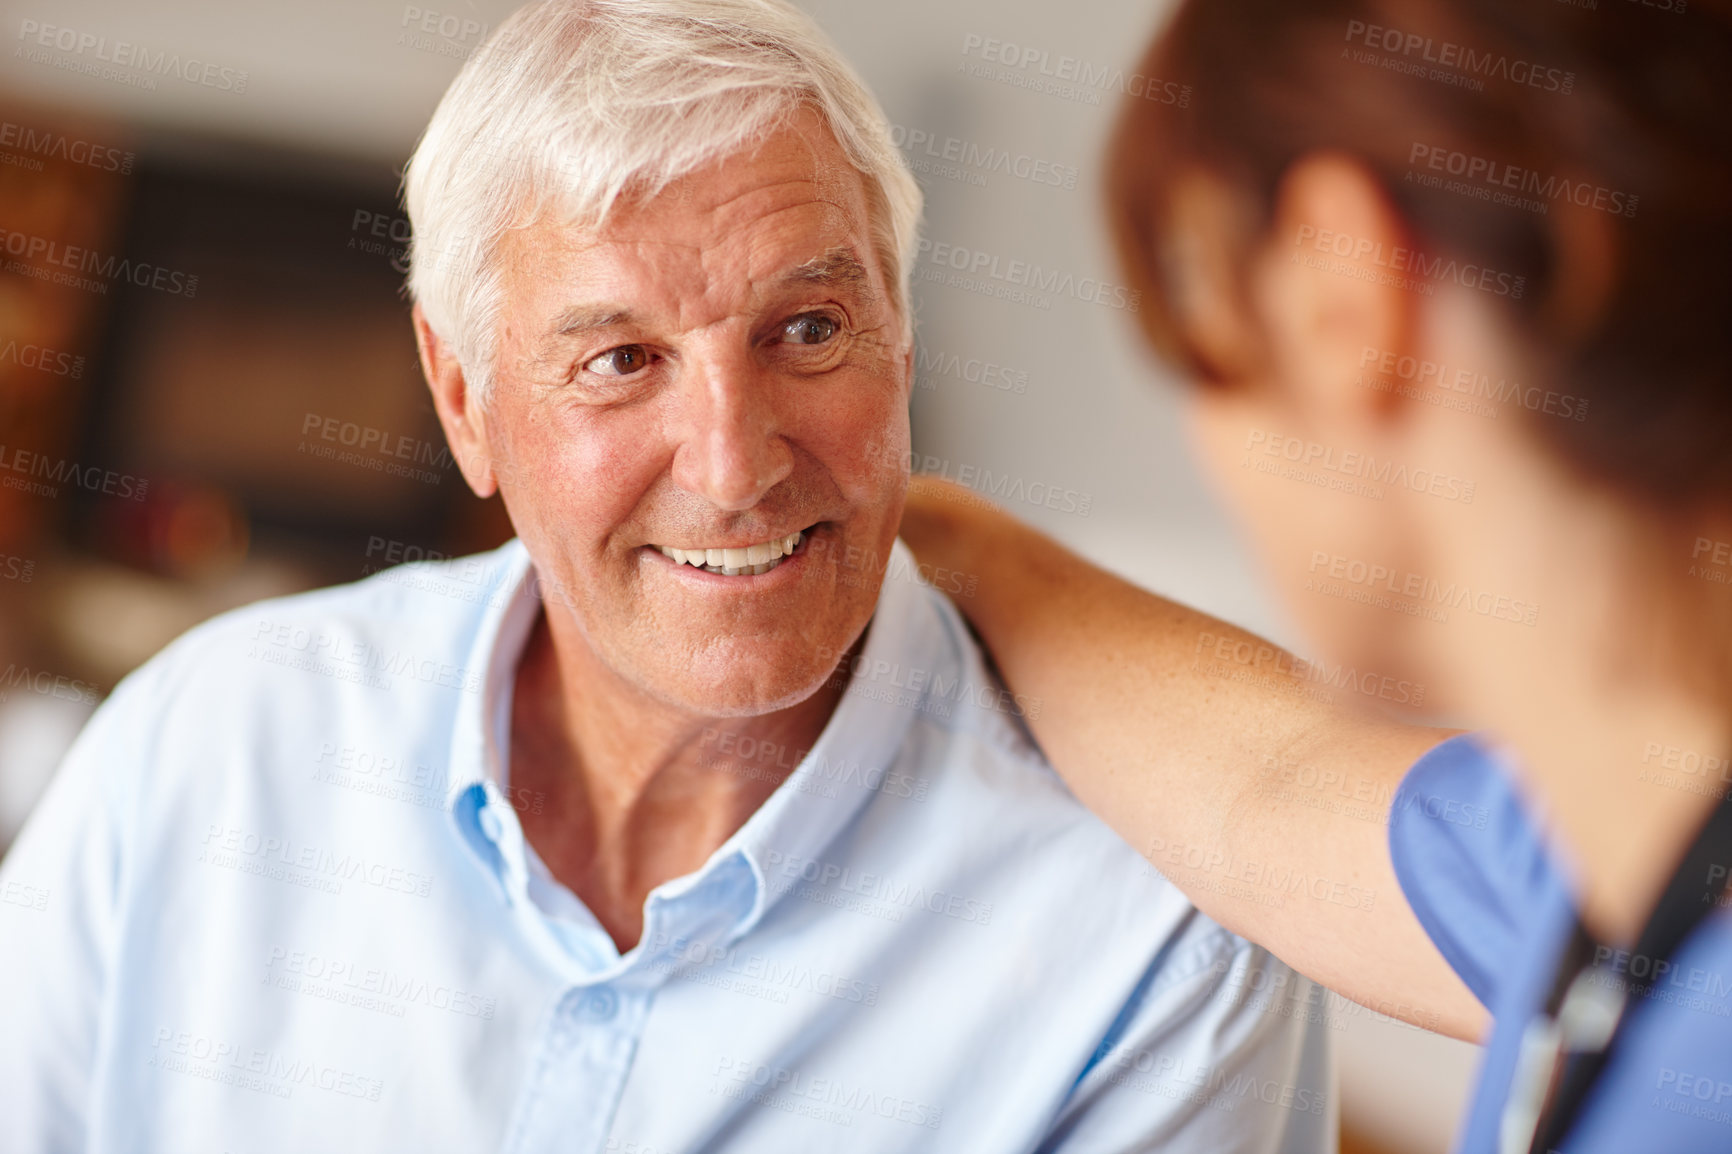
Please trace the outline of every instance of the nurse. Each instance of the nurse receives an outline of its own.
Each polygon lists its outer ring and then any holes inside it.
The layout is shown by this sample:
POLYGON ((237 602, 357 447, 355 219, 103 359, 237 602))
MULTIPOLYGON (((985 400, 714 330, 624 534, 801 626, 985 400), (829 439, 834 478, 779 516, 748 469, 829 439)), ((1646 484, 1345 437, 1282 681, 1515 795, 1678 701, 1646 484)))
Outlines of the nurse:
POLYGON ((902 532, 924 561, 980 577, 963 608, 995 654, 1011 691, 1042 701, 1031 728, 1076 793, 1218 920, 1363 1004, 1488 1047, 1460 1149, 1504 1154, 1732 1150, 1732 792, 1732 25, 1724 3, 1617 0, 1594 7, 1539 0, 1187 0, 1139 68, 1192 87, 1187 108, 1132 99, 1121 112, 1106 173, 1111 227, 1147 340, 1196 383, 1188 406, 1196 445, 1320 660, 1309 662, 1138 590, 939 482, 918 484, 902 532), (1342 718, 1341 699, 1472 725, 1472 734, 1342 718))

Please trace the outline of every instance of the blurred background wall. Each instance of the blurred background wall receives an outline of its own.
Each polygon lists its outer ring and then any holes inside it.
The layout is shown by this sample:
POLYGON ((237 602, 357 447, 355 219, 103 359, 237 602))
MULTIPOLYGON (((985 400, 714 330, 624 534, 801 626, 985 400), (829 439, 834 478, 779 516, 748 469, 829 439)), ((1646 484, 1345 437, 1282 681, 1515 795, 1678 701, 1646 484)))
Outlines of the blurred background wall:
MULTIPOLYGON (((114 683, 176 634, 214 612, 258 598, 351 579, 400 561, 486 549, 511 534, 497 502, 473 499, 453 466, 420 381, 400 286, 408 227, 397 200, 399 172, 444 87, 512 0, 299 0, 3 0, 0 86, 0 850, 9 841, 71 737, 114 683)), ((914 444, 926 470, 982 478, 1018 513, 1131 579, 1307 651, 1261 586, 1249 555, 1202 481, 1186 445, 1178 389, 1141 350, 1098 222, 1100 150, 1122 91, 1166 102, 1186 100, 1185 77, 1135 78, 1134 62, 1168 7, 1165 0, 803 0, 878 93, 927 195, 926 248, 915 272, 919 342, 914 444)), ((1352 1150, 1445 1151, 1478 1052, 1334 1001, 1327 1009, 1340 1041, 1344 1114, 1352 1150)))

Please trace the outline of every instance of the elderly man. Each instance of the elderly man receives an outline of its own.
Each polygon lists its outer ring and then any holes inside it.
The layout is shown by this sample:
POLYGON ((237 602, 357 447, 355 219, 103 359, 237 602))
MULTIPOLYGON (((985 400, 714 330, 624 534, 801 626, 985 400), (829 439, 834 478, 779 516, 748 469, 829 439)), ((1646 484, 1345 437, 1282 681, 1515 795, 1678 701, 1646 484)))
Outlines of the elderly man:
POLYGON ((0 946, 0 1122, 10 1151, 327 1151, 1308 1151, 1334 1148, 1327 1037, 1313 985, 1207 919, 1069 797, 1029 743, 1017 714, 1039 707, 1000 691, 951 607, 909 572, 895 532, 905 491, 911 339, 906 283, 920 201, 871 98, 805 19, 775 0, 558 0, 519 11, 466 66, 435 114, 408 170, 416 333, 436 408, 471 487, 501 493, 520 537, 489 556, 390 571, 360 584, 257 605, 196 628, 127 680, 90 723, 1 875, 0 946))

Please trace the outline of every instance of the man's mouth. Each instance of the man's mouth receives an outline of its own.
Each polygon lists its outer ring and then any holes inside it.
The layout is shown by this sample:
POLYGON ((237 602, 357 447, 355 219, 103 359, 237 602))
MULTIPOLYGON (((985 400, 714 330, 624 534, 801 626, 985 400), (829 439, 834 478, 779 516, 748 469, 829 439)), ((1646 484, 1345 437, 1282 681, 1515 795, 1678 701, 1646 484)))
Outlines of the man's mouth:
POLYGON ((778 566, 796 551, 805 535, 805 531, 797 531, 782 537, 743 547, 701 548, 682 548, 664 545, 656 546, 662 554, 678 564, 686 564, 714 574, 735 576, 763 574, 778 566))

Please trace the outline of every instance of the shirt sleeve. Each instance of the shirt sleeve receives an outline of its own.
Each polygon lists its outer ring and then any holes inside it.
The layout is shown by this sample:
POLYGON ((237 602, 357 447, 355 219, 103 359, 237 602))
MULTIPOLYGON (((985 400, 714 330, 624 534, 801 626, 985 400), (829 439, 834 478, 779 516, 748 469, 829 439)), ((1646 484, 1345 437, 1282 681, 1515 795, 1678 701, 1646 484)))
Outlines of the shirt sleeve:
POLYGON ((1407 773, 1393 798, 1389 826, 1390 853, 1403 894, 1436 947, 1481 1002, 1490 1009, 1499 1002, 1499 983, 1532 926, 1553 908, 1566 880, 1548 856, 1533 819, 1498 760, 1472 737, 1463 735, 1442 743, 1423 756, 1407 773))
POLYGON ((1163 1154, 1319 1154, 1336 1149, 1338 1117, 1326 991, 1261 949, 1197 915, 1210 931, 1202 941, 1193 941, 1186 957, 1163 957, 1139 990, 1075 1087, 1039 1154, 1130 1154, 1134 1151, 1159 1151, 1163 1154))
POLYGON ((161 658, 125 680, 94 714, 72 746, 0 867, 0 1048, 0 1118, 7 1149, 29 1154, 85 1150, 92 1077, 101 1031, 102 1008, 115 978, 110 963, 124 887, 124 818, 133 806, 127 788, 150 737, 154 685, 161 658))

